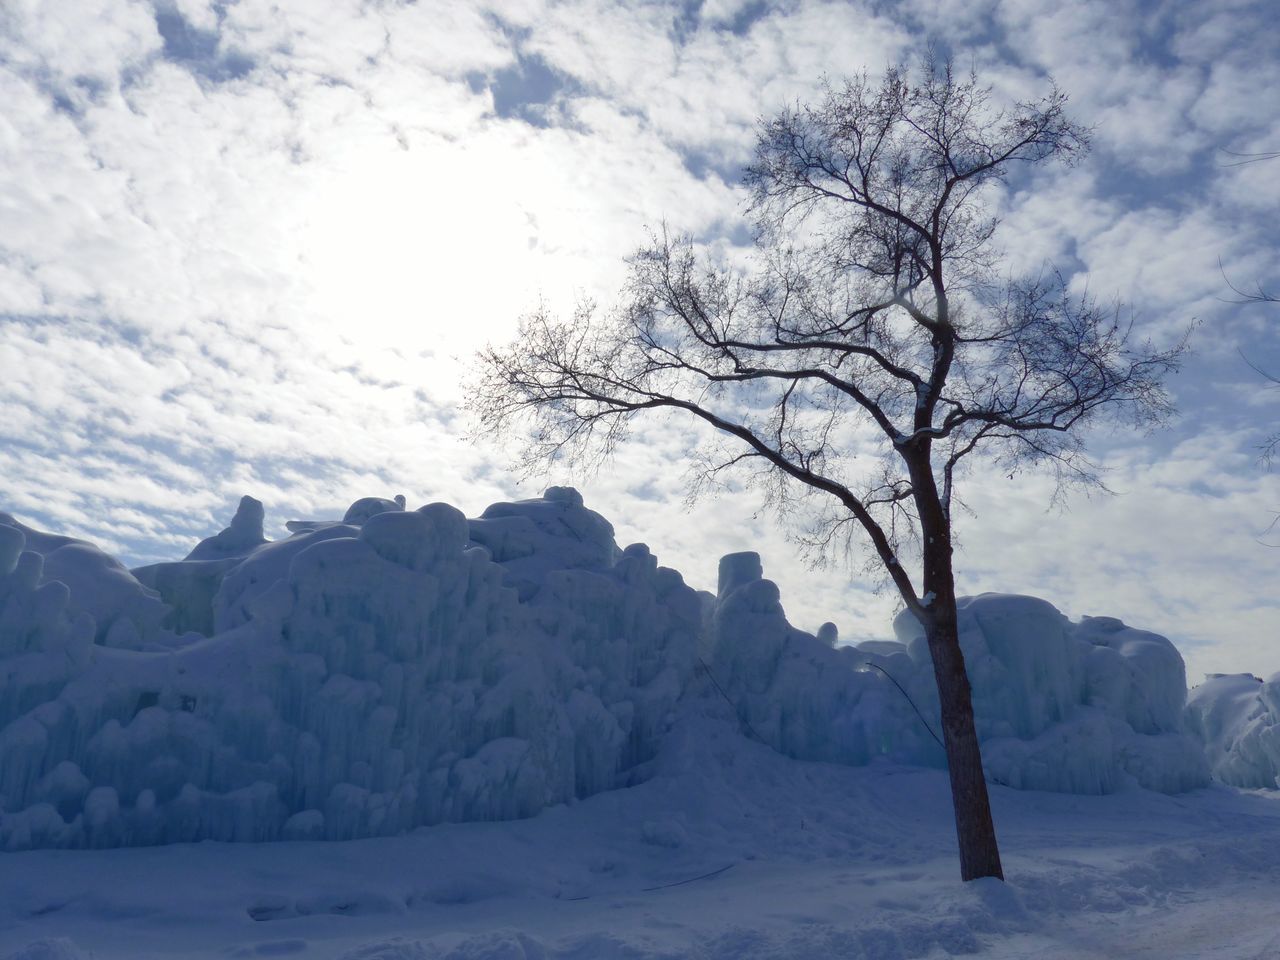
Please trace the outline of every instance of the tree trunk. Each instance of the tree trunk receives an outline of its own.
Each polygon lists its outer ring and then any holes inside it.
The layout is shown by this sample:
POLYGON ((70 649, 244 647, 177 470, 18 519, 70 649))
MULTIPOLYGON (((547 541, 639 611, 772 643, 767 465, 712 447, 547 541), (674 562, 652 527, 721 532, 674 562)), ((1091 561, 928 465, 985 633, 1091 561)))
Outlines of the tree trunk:
POLYGON ((950 518, 941 501, 932 472, 928 444, 906 458, 921 524, 924 598, 916 612, 924 628, 932 660, 940 704, 944 746, 948 764, 962 876, 964 881, 987 877, 1004 879, 974 720, 970 685, 959 641, 950 518))
POLYGON ((958 844, 962 881, 986 877, 1004 879, 974 720, 970 686, 959 642, 956 604, 953 587, 946 597, 936 596, 930 606, 931 622, 925 625, 940 702, 944 742, 947 758, 958 844))

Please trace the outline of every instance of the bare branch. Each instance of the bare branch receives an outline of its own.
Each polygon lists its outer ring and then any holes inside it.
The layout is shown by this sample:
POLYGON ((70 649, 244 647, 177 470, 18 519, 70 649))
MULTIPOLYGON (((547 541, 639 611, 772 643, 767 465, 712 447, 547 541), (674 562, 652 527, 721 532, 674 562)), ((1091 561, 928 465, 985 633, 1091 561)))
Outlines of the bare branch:
POLYGON ((665 414, 708 427, 726 447, 698 451, 693 488, 720 483, 728 471, 746 470, 763 486, 772 509, 812 520, 798 542, 819 559, 851 544, 857 532, 926 633, 942 697, 953 783, 981 801, 976 825, 957 809, 966 876, 999 875, 972 717, 957 633, 952 514, 960 468, 980 456, 1015 475, 1032 465, 1052 473, 1059 492, 1074 484, 1101 485, 1098 468, 1085 457, 1080 426, 1103 416, 1142 427, 1161 423, 1174 412, 1163 380, 1178 367, 1187 341, 1161 348, 1134 340, 1132 317, 1070 294, 1067 280, 1052 270, 1014 281, 1000 276, 986 194, 1016 166, 1075 160, 1087 149, 1089 132, 1066 118, 1066 97, 1055 88, 1039 101, 995 109, 975 77, 956 78, 949 64, 927 59, 918 77, 892 69, 877 83, 862 75, 838 87, 828 84, 816 105, 792 107, 760 125, 754 160, 745 173, 756 240, 753 262, 734 268, 703 255, 690 238, 672 239, 665 227, 634 255, 619 306, 603 314, 587 303, 567 322, 540 310, 526 317, 512 346, 484 351, 469 406, 484 429, 521 437, 525 466, 611 455, 635 419, 665 414), (910 547, 919 572, 908 574, 899 550, 910 547))

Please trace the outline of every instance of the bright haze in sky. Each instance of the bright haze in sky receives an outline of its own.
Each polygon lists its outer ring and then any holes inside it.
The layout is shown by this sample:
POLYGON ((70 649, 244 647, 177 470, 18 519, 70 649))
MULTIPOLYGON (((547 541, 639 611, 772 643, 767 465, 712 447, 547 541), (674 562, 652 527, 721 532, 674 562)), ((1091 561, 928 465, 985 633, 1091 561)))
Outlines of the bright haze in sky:
MULTIPOLYGON (((1100 432, 1092 441, 1115 496, 1072 494, 1055 509, 1048 477, 975 472, 961 492, 972 513, 960 517, 959 589, 1039 594, 1073 616, 1104 613, 1170 636, 1188 659, 1189 673, 1280 670, 1280 531, 1267 528, 1280 508, 1280 476, 1258 463, 1258 446, 1276 427, 1280 399, 1250 365, 1280 373, 1280 304, 1236 304, 1230 286, 1279 290, 1280 161, 1238 162, 1280 142, 1280 40, 1267 3, 964 2, 836 3, 383 0, 4 0, 0 27, 0 508, 35 526, 92 540, 133 564, 184 556, 197 539, 223 527, 244 492, 265 501, 273 536, 293 517, 336 517, 357 496, 405 494, 411 505, 445 499, 474 516, 490 502, 539 494, 543 480, 517 481, 504 449, 467 442, 460 387, 475 349, 510 338, 520 315, 542 302, 564 311, 586 296, 608 305, 625 275, 624 258, 664 221, 728 252, 749 243, 738 171, 751 154, 756 118, 812 96, 821 78, 915 60, 930 40, 1011 99, 1039 97, 1051 76, 1070 95, 1073 117, 1094 127, 1094 152, 1075 168, 1044 168, 994 195, 1010 271, 1056 267, 1101 298, 1125 301, 1141 334, 1166 343, 1195 322, 1194 355, 1172 384, 1182 415, 1171 429, 1150 436, 1100 432)), ((616 525, 620 544, 641 540, 697 587, 712 587, 719 555, 758 548, 795 624, 811 629, 831 618, 847 640, 887 637, 894 603, 856 563, 809 571, 750 489, 685 506, 683 455, 699 439, 675 422, 644 426, 613 463, 594 476, 563 476, 616 525)))

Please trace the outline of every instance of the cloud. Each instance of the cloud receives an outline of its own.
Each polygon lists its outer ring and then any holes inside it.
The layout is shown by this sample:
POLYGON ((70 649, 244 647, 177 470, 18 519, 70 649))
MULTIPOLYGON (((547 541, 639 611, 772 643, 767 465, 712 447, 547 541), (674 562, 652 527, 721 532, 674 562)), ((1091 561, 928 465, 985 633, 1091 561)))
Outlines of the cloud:
MULTIPOLYGON (((583 296, 609 303, 625 274, 623 259, 664 219, 736 257, 744 240, 737 170, 750 154, 756 117, 812 95, 819 78, 913 58, 925 33, 946 37, 958 58, 973 57, 1007 94, 1037 96, 1050 73, 1069 90, 1078 117, 1101 125, 1089 165, 1015 180, 1000 200, 1009 267, 1021 271, 1056 262, 1104 297, 1118 292, 1156 332, 1199 315, 1213 333, 1178 388, 1193 404, 1177 433, 1132 447, 1103 443, 1127 497, 1073 503, 1067 516, 1045 520, 1043 483, 975 477, 970 488, 980 518, 965 529, 965 589, 1031 589, 1077 612, 1112 613, 1196 643, 1197 659, 1264 671, 1274 659, 1256 639, 1276 630, 1255 535, 1277 505, 1274 477, 1256 470, 1252 448, 1276 406, 1235 352, 1243 347, 1264 366, 1280 349, 1269 315, 1225 304, 1217 257, 1240 284, 1275 281, 1275 166, 1226 167, 1220 150, 1275 149, 1280 112, 1258 94, 1276 79, 1265 5, 1194 7, 1017 0, 890 7, 815 1, 621 4, 601 0, 381 3, 352 0, 120 0, 14 1, 0 10, 0 508, 50 528, 92 538, 134 562, 175 556, 225 522, 241 492, 264 498, 275 533, 292 516, 334 516, 359 495, 405 493, 411 501, 452 500, 474 515, 490 501, 540 492, 510 474, 505 450, 463 442, 458 380, 474 347, 511 336, 518 316, 542 300, 563 311, 583 296)), ((680 425, 645 426, 609 469, 577 479, 624 540, 644 540, 699 587, 713 587, 719 553, 759 547, 797 623, 837 619, 846 639, 886 635, 894 601, 844 569, 807 572, 752 490, 737 485, 685 512, 683 459, 699 438, 680 425)))
POLYGON ((970 479, 967 497, 977 516, 962 527, 961 577, 967 589, 1033 593, 1038 589, 1072 615, 1118 615, 1130 623, 1167 634, 1182 648, 1193 682, 1204 672, 1269 669, 1272 628, 1280 612, 1274 553, 1258 541, 1280 501, 1280 476, 1263 472, 1241 446, 1242 436, 1208 432, 1182 442, 1169 452, 1137 445, 1110 458, 1107 481, 1117 495, 1072 496, 1064 513, 1048 510, 1048 479, 1022 476, 1013 481, 990 473, 970 479))
POLYGON ((94 100, 96 92, 117 86, 122 71, 141 68, 162 49, 163 44, 151 5, 140 0, 81 0, 75 3, 48 4, 33 0, 13 0, 0 13, 0 58, 11 68, 40 78, 54 104, 73 113, 94 100))

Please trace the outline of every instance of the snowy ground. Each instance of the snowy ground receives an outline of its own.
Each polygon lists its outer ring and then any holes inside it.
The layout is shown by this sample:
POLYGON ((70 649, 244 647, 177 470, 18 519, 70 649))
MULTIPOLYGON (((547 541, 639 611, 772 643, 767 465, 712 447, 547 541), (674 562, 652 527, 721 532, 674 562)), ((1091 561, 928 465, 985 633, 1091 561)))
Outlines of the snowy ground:
POLYGON ((0 958, 30 960, 268 957, 343 958, 347 960, 560 960, 693 958, 893 958, 974 955, 997 958, 1279 958, 1280 795, 1215 786, 1174 797, 1133 789, 1104 797, 992 789, 1009 882, 959 883, 944 773, 889 765, 854 768, 790 760, 745 739, 721 716, 687 717, 651 780, 519 821, 441 825, 396 838, 341 842, 183 845, 99 851, 39 851, 0 855, 0 958))

